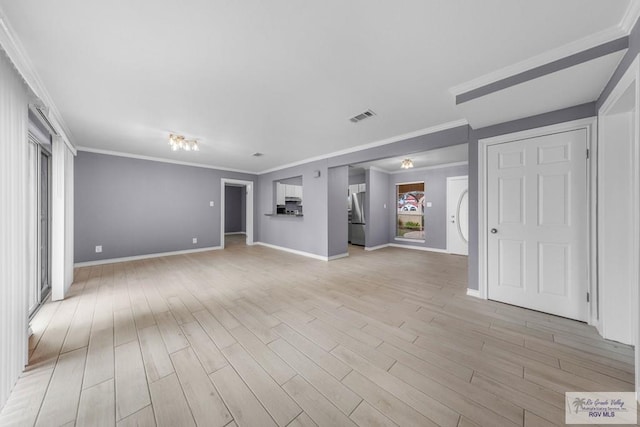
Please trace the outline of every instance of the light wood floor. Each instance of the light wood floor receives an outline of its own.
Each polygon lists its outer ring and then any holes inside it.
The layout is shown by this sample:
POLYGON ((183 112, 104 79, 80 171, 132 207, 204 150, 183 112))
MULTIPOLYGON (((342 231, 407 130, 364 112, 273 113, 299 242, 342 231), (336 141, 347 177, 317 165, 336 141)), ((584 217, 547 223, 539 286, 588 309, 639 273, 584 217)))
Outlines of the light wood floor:
POLYGON ((30 363, 0 415, 0 425, 179 426, 201 425, 302 426, 311 425, 540 426, 564 424, 564 391, 633 391, 633 348, 602 340, 592 327, 565 319, 466 296, 466 257, 391 248, 368 252, 353 246, 347 258, 326 263, 258 246, 246 248, 237 238, 228 238, 226 250, 77 269, 70 297, 62 302, 47 303, 34 319, 30 363))

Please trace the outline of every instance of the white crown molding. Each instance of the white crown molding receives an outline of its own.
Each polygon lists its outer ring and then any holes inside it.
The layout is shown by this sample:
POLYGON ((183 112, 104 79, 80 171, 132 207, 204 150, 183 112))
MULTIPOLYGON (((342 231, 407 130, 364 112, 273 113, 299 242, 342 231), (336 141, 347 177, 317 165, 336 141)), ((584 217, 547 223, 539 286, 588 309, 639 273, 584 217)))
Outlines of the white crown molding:
POLYGON ((196 167, 231 172, 243 173, 253 175, 257 175, 257 173, 249 171, 205 164, 179 161, 167 159, 121 152, 80 146, 76 148, 78 151, 94 153, 122 157, 151 161, 196 167))
POLYGON ((48 109, 48 117, 72 153, 76 154, 76 149, 70 138, 70 132, 53 100, 36 71, 30 59, 3 12, 0 9, 0 45, 7 55, 34 95, 42 101, 48 109))
POLYGON ((623 17, 619 25, 622 30, 627 34, 629 34, 640 16, 640 2, 636 0, 631 0, 623 17))
POLYGON ((221 245, 213 247, 209 247, 194 249, 175 251, 160 253, 149 254, 125 257, 106 259, 75 263, 74 268, 116 263, 163 257, 170 256, 180 255, 203 252, 218 250, 222 249, 221 245))
POLYGON ((628 35, 629 31, 622 29, 622 23, 617 26, 601 31, 578 40, 574 41, 519 62, 494 71, 467 82, 462 83, 449 89, 449 92, 455 97, 472 90, 477 89, 538 67, 564 58, 583 51, 592 48, 628 35))
POLYGON ((468 161, 461 161, 459 162, 454 162, 422 167, 418 168, 414 168, 406 170, 402 170, 386 172, 393 175, 405 173, 409 173, 419 171, 438 169, 459 166, 468 165, 468 161))
POLYGON ((309 158, 258 172, 259 175, 273 172, 305 164, 316 161, 323 160, 338 156, 352 153, 401 141, 412 138, 426 135, 462 126, 468 125, 468 121, 464 119, 449 122, 396 136, 373 142, 356 146, 346 149, 337 151, 330 153, 309 158))

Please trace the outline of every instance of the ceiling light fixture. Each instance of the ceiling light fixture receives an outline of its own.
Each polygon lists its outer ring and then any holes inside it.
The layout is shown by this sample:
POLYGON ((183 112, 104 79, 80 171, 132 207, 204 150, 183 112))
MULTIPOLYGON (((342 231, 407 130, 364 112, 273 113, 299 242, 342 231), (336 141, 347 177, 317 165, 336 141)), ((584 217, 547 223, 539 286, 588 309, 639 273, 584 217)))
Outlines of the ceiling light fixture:
POLYGON ((194 139, 187 140, 183 135, 170 134, 169 139, 169 145, 171 146, 171 150, 174 151, 182 150, 187 151, 199 151, 198 141, 194 139))
POLYGON ((414 166, 413 162, 411 159, 407 158, 401 162, 401 168, 406 169, 413 168, 414 166))

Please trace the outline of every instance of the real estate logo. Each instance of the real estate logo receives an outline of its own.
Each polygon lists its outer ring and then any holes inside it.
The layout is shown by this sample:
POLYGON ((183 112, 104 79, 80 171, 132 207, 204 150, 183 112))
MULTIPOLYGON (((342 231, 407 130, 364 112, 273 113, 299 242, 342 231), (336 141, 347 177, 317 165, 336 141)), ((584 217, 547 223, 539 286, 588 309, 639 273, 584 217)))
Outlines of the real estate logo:
POLYGON ((637 421, 637 400, 636 393, 632 392, 565 392, 565 424, 629 424, 636 425, 637 421))

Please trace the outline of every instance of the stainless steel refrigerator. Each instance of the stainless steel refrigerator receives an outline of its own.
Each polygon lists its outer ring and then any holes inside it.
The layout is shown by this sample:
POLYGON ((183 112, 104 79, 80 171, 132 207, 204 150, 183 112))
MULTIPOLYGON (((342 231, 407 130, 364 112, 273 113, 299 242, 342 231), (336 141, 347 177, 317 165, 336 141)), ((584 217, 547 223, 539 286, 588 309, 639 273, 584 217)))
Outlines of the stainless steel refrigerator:
POLYGON ((365 246, 365 227, 366 223, 365 216, 365 208, 366 192, 359 192, 351 195, 351 221, 349 225, 350 229, 349 232, 350 238, 350 242, 355 245, 365 246))

